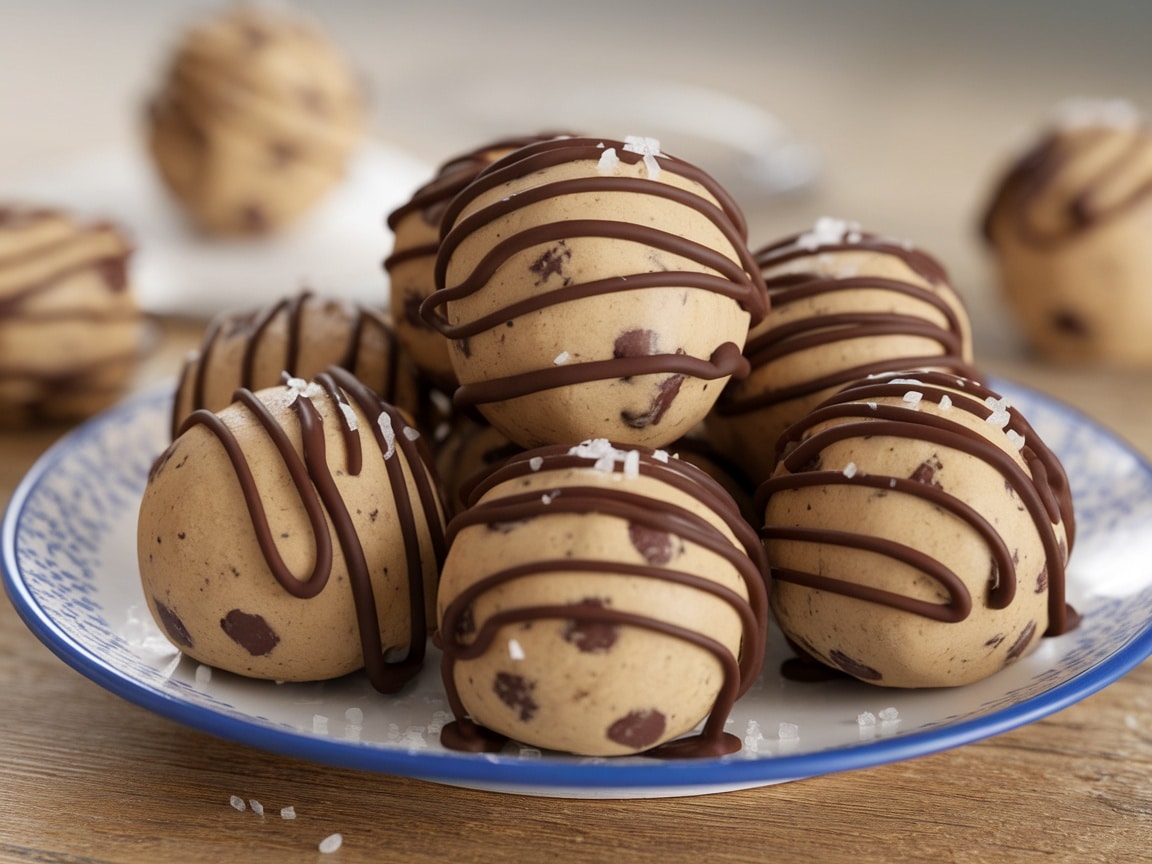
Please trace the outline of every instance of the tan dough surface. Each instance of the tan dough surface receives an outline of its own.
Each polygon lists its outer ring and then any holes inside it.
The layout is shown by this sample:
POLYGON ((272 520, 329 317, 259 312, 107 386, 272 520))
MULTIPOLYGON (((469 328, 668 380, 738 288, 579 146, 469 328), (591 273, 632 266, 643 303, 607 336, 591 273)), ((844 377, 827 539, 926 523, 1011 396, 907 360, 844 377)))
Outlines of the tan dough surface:
POLYGON ((733 655, 740 655, 743 631, 740 618, 728 602, 695 587, 612 569, 630 565, 688 572, 720 585, 746 601, 749 595, 743 577, 725 557, 680 534, 645 530, 641 524, 582 505, 579 513, 560 512, 561 501, 575 495, 586 503, 605 490, 640 495, 641 508, 657 509, 665 504, 685 508, 727 551, 746 555, 726 523, 702 501, 651 476, 630 477, 585 467, 550 470, 545 468, 501 483, 483 494, 476 508, 522 494, 539 502, 529 518, 464 527, 454 539, 442 576, 438 613, 443 628, 445 610, 462 592, 508 568, 526 566, 528 574, 484 589, 471 603, 466 628, 458 627, 457 637, 466 645, 480 637, 493 615, 525 612, 528 619, 499 625, 489 646, 477 658, 456 660, 452 678, 469 715, 481 725, 533 746, 589 755, 617 755, 644 750, 688 732, 710 713, 724 679, 723 667, 712 652, 681 638, 635 625, 575 620, 559 616, 533 617, 533 608, 552 606, 594 607, 646 616, 714 639, 733 655), (565 561, 605 561, 607 572, 563 567, 565 561))
POLYGON ((461 285, 483 261, 479 290, 448 302, 444 310, 449 326, 465 325, 492 314, 492 323, 480 332, 452 340, 450 355, 461 385, 499 382, 525 375, 537 380, 561 367, 607 362, 610 366, 591 381, 553 386, 533 386, 528 393, 483 402, 477 406, 492 424, 522 446, 572 442, 602 436, 623 443, 662 447, 682 436, 705 416, 728 376, 707 378, 685 373, 612 374, 610 365, 621 358, 681 356, 707 362, 721 346, 742 348, 751 316, 736 300, 715 290, 683 286, 677 273, 701 274, 758 292, 742 267, 751 263, 742 239, 727 237, 718 224, 728 224, 708 189, 666 164, 654 179, 643 160, 605 168, 595 159, 583 158, 515 176, 471 197, 453 221, 454 229, 445 239, 460 238, 440 258, 446 289, 461 285), (693 254, 662 249, 642 238, 613 236, 595 222, 689 240, 693 254), (580 191, 581 184, 598 182, 607 177, 630 178, 655 191, 580 191), (667 283, 632 290, 627 280, 668 271, 667 283), (565 294, 596 283, 615 285, 612 291, 578 299, 565 294), (688 203, 661 197, 657 192, 668 185, 692 194, 688 203), (514 304, 552 298, 540 309, 515 311, 514 304), (530 243, 535 231, 544 231, 549 237, 530 243), (508 210, 504 202, 525 202, 508 210))
POLYGON ((143 347, 144 323, 128 281, 128 262, 132 249, 127 238, 112 224, 79 224, 66 214, 55 211, 0 207, 0 426, 39 420, 75 421, 108 406, 119 396, 135 369, 143 347))
POLYGON ((338 50, 313 25, 269 10, 242 6, 212 17, 187 31, 177 48, 165 81, 150 106, 148 121, 150 152, 165 185, 200 230, 217 235, 250 235, 277 231, 307 211, 342 178, 349 155, 362 138, 364 119, 363 96, 357 79, 338 50))
MULTIPOLYGON (((834 533, 803 540, 767 534, 766 547, 774 576, 770 597, 773 611, 784 633, 811 655, 862 680, 888 687, 956 686, 982 679, 1036 648, 1049 625, 1049 582, 1063 572, 1063 561, 1048 559, 1041 531, 1050 531, 1062 559, 1067 543, 1064 523, 1039 525, 993 459, 1007 457, 1030 477, 1030 469, 1006 432, 1022 428, 1017 418, 1005 429, 962 407, 965 387, 928 387, 909 381, 898 388, 924 395, 916 407, 901 394, 881 396, 859 387, 858 416, 814 422, 802 436, 793 429, 788 437, 803 442, 852 423, 859 427, 841 441, 828 436, 814 463, 794 467, 802 479, 811 470, 828 479, 807 488, 774 491, 763 514, 768 529, 808 529, 834 533), (960 621, 940 621, 911 610, 793 581, 782 570, 796 571, 931 604, 937 612, 950 605, 949 591, 923 567, 856 543, 875 537, 901 544, 950 569, 971 599, 971 611, 960 621), (901 435, 877 430, 874 405, 942 419, 979 436, 1000 456, 987 456, 930 440, 910 418, 901 435), (998 568, 989 544, 972 525, 929 495, 930 488, 973 507, 1005 543, 1015 572, 1015 596, 1006 608, 990 608, 991 584, 1014 577, 998 568), (950 407, 940 408, 939 395, 955 400, 950 407)), ((786 459, 777 469, 773 483, 794 475, 786 459)))
POLYGON ((381 312, 333 298, 303 292, 260 308, 221 313, 211 322, 198 350, 188 358, 178 382, 174 418, 176 424, 198 407, 217 412, 231 403, 234 391, 239 387, 255 390, 279 385, 283 371, 297 378, 310 379, 331 366, 345 367, 386 401, 415 416, 420 400, 414 371, 397 350, 395 334, 387 317, 381 312))
POLYGON ((427 617, 430 624, 438 569, 431 534, 441 529, 425 520, 413 471, 428 476, 429 468, 418 459, 414 465, 398 438, 390 457, 403 467, 403 487, 394 486, 388 472, 375 417, 352 403, 364 462, 359 474, 352 473, 344 443, 345 418, 329 397, 312 387, 304 394, 287 385, 259 391, 257 398, 273 415, 291 442, 295 458, 304 451, 295 400, 308 398, 322 417, 327 465, 357 537, 360 552, 346 553, 333 524, 339 517, 326 508, 324 535, 316 535, 306 514, 304 500, 317 495, 310 483, 300 495, 283 457, 249 407, 234 403, 217 415, 232 432, 252 474, 276 551, 297 581, 327 579, 316 597, 295 597, 277 579, 257 539, 256 520, 244 498, 238 475, 217 435, 201 424, 191 426, 161 455, 143 496, 138 525, 138 555, 145 596, 157 621, 178 648, 201 662, 247 676, 278 680, 319 680, 343 675, 365 665, 347 554, 362 554, 370 576, 383 652, 406 651, 410 638, 408 566, 396 491, 413 502, 427 617), (320 541, 332 544, 331 568, 317 564, 320 541))
POLYGON ((1142 119, 1128 113, 1114 102, 1070 108, 1065 106, 1046 135, 1008 173, 992 193, 985 226, 1003 291, 1029 344, 1043 358, 1059 362, 1144 367, 1152 365, 1152 290, 1152 250, 1147 243, 1152 227, 1152 136, 1142 119))
POLYGON ((844 384, 868 374, 912 368, 969 368, 972 360, 971 329, 965 307, 938 263, 904 242, 865 233, 854 223, 823 219, 813 229, 762 248, 757 254, 772 302, 765 320, 751 330, 745 351, 753 368, 746 380, 730 382, 720 405, 707 417, 707 433, 718 449, 738 460, 754 482, 762 482, 775 470, 775 442, 783 431, 844 384))

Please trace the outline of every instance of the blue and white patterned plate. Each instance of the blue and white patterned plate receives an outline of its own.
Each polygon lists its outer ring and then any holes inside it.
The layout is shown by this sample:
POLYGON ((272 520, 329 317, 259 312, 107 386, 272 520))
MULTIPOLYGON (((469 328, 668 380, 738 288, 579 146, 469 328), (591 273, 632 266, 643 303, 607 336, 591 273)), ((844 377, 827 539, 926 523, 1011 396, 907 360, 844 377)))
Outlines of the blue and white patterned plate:
POLYGON ((805 684, 784 680, 777 671, 787 651, 772 640, 763 676, 733 712, 728 729, 746 741, 741 753, 719 759, 663 762, 643 758, 587 759, 552 755, 512 745, 501 755, 460 754, 440 747, 438 730, 450 717, 439 680, 437 653, 431 649, 424 673, 398 698, 379 696, 357 675, 321 684, 281 684, 249 680, 199 666, 174 652, 152 623, 140 588, 135 556, 136 514, 150 462, 165 444, 169 399, 167 389, 138 396, 77 429, 42 457, 16 491, 2 525, 2 563, 6 590, 29 628, 64 661, 108 690, 173 720, 244 744, 314 761, 491 790, 579 797, 630 797, 696 794, 765 785, 901 760, 968 743, 1031 722, 1084 698, 1126 674, 1152 651, 1152 467, 1112 434, 1060 403, 1015 385, 995 382, 1062 458, 1073 483, 1079 534, 1068 576, 1068 599, 1083 615, 1082 626, 1065 636, 1044 640, 1039 650, 984 682, 952 690, 893 692, 850 681, 805 684), (866 712, 877 718, 872 726, 857 721, 866 712))

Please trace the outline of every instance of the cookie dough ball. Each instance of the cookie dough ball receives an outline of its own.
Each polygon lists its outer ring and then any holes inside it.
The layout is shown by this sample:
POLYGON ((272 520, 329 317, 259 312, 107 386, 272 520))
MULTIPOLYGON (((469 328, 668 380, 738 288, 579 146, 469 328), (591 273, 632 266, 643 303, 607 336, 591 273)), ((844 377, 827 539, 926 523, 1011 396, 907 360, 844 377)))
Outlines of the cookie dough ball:
POLYGON ((198 228, 211 235, 257 235, 277 231, 313 207, 342 177, 352 151, 361 142, 366 112, 360 84, 341 53, 312 24, 267 9, 244 6, 229 10, 192 28, 179 44, 160 92, 151 102, 148 123, 150 154, 166 187, 198 228))
POLYGON ((943 267, 931 256, 905 242, 863 232, 857 223, 822 217, 811 229, 763 247, 756 254, 772 304, 764 320, 750 332, 745 352, 753 370, 745 380, 731 382, 705 425, 718 451, 731 454, 757 484, 768 478, 775 467, 775 440, 789 426, 845 384, 871 374, 913 368, 934 368, 972 375, 971 330, 967 314, 943 267))
POLYGON ((602 438, 579 445, 539 448, 506 461, 473 490, 469 508, 449 522, 450 551, 444 568, 438 605, 445 686, 457 720, 443 729, 442 740, 449 747, 478 750, 499 746, 498 735, 546 749, 600 756, 653 752, 671 756, 716 756, 740 748, 739 740, 722 731, 732 704, 754 681, 762 661, 767 611, 760 544, 725 492, 703 472, 660 451, 618 449, 602 438), (708 717, 701 734, 666 744, 708 717))
POLYGON ((198 350, 190 353, 181 371, 174 402, 172 429, 174 438, 183 420, 195 409, 218 411, 230 404, 237 388, 257 390, 281 384, 283 374, 307 380, 335 365, 348 370, 387 402, 407 411, 410 420, 418 414, 420 396, 415 373, 399 351, 393 328, 383 312, 305 291, 260 308, 218 314, 208 326, 198 350))
POLYGON ((1064 571, 1074 532, 1070 491, 1063 468, 1027 422, 1004 398, 975 382, 943 373, 886 374, 850 386, 786 431, 787 450, 774 476, 758 490, 766 524, 762 532, 772 572, 771 606, 785 635, 811 657, 869 683, 898 688, 956 686, 982 679, 1035 649, 1042 635, 1058 635, 1075 625, 1075 614, 1064 603, 1064 571))
POLYGON ((750 321, 758 321, 766 307, 762 279, 746 245, 746 229, 737 204, 706 173, 661 151, 654 139, 563 138, 526 146, 490 166, 453 199, 443 217, 444 235, 437 258, 437 291, 421 305, 425 319, 452 340, 450 355, 461 385, 454 395, 457 406, 474 407, 513 441, 526 447, 604 437, 629 445, 664 446, 682 436, 703 418, 730 376, 748 372, 741 352, 750 321))
POLYGON ((1152 231, 1152 134, 1134 108, 1124 102, 1075 102, 1062 105, 1045 135, 1009 169, 993 192, 983 225, 997 265, 1002 288, 1030 345, 1039 356, 1052 361, 1085 362, 1128 367, 1152 366, 1152 290, 1152 249, 1147 241, 1152 231))
POLYGON ((309 383, 299 379, 257 392, 239 391, 237 402, 216 414, 201 409, 189 416, 182 433, 156 462, 143 495, 138 522, 138 560, 145 597, 157 622, 175 646, 202 663, 254 678, 295 681, 324 680, 364 668, 373 685, 383 692, 395 691, 420 670, 432 616, 438 569, 444 549, 441 507, 429 459, 419 436, 396 411, 344 370, 334 369, 309 383))
POLYGON ((116 227, 108 223, 85 224, 58 210, 0 206, 0 426, 14 426, 37 421, 75 421, 103 409, 117 399, 137 366, 146 326, 128 282, 128 264, 132 249, 126 236, 116 227))
POLYGON ((384 264, 390 280, 392 310, 398 337, 415 364, 437 386, 449 393, 459 384, 449 356, 448 341, 420 317, 420 305, 435 289, 435 261, 439 245, 441 217, 450 201, 488 165, 522 146, 556 137, 554 133, 500 139, 453 158, 441 165, 435 177, 417 190, 411 199, 388 216, 387 225, 394 233, 394 248, 384 264))
POLYGON ((437 469, 442 482, 449 511, 452 515, 464 508, 467 492, 478 478, 506 459, 519 454, 524 449, 509 441, 501 432, 488 424, 458 414, 449 425, 443 440, 438 442, 435 452, 437 469))

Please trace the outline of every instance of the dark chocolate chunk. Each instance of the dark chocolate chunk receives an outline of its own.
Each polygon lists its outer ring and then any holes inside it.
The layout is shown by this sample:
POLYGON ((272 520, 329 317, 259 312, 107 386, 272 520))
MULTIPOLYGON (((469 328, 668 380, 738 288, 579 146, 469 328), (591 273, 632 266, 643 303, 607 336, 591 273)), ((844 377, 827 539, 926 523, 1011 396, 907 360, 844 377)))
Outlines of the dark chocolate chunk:
POLYGON ((222 628, 229 637, 253 656, 263 656, 269 654, 281 639, 260 614, 250 614, 234 608, 220 622, 222 628))
POLYGON ((606 730, 607 737, 614 742, 633 749, 642 750, 655 744, 664 733, 666 726, 666 719, 664 714, 654 709, 633 711, 613 722, 606 730))

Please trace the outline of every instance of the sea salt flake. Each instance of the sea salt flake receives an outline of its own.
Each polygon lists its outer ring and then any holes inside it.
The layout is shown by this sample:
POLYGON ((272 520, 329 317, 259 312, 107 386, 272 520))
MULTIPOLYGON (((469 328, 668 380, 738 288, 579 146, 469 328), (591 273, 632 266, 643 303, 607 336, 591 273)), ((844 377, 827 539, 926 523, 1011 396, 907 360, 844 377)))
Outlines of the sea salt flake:
POLYGON ((395 452, 395 434, 390 415, 386 412, 381 412, 378 418, 378 425, 384 440, 386 449, 384 456, 385 460, 391 458, 395 452))
POLYGON ((923 381, 915 378, 892 378, 887 382, 891 384, 898 384, 919 386, 923 386, 923 381))
MULTIPOLYGON (((613 173, 619 164, 619 158, 616 152, 615 148, 605 148, 597 164, 597 171, 601 174, 609 174, 613 173)), ((600 147, 605 146, 601 143, 600 147)))
POLYGON ((521 661, 525 659, 525 654, 523 649, 517 639, 509 639, 508 644, 508 652, 510 659, 517 661, 521 661))
POLYGON ((946 411, 951 409, 953 403, 950 397, 946 393, 940 397, 938 405, 941 410, 946 411))
POLYGON ((293 806, 287 806, 280 809, 280 817, 284 820, 292 820, 296 818, 296 813, 293 806))
POLYGON ((858 231, 850 231, 845 236, 845 242, 851 244, 859 243, 862 238, 862 234, 858 231))
POLYGON ((860 229, 860 223, 825 216, 818 219, 811 230, 800 235, 795 243, 802 248, 811 251, 815 251, 823 246, 838 245, 843 243, 849 234, 858 233, 860 229))
POLYGON ((880 720, 884 723, 891 723, 898 722, 900 718, 898 710, 894 707, 887 707, 880 711, 878 715, 880 720))
POLYGON ((656 157, 661 155, 659 140, 651 137, 633 136, 626 136, 624 150, 642 155, 649 179, 656 180, 661 172, 661 167, 656 157))
POLYGON ((314 733, 322 735, 328 735, 328 717, 321 714, 314 714, 312 720, 312 728, 314 733))
POLYGON ((874 411, 878 409, 878 403, 874 401, 868 401, 866 404, 870 409, 874 411))
POLYGON ((250 808, 256 815, 263 816, 264 814, 264 807, 257 799, 249 799, 248 803, 250 808))
POLYGON ((638 450, 631 450, 627 452, 624 461, 624 476, 631 478, 639 477, 639 471, 640 455, 638 450))
POLYGON ((667 451, 661 449, 657 449, 652 454, 652 458, 656 461, 667 464, 669 460, 669 455, 667 451))
POLYGON ((530 457, 529 464, 530 470, 534 472, 539 471, 543 464, 543 458, 539 456, 530 457))
POLYGON ((350 404, 342 400, 337 400, 337 403, 344 418, 347 430, 356 431, 358 428, 358 419, 353 409, 350 404))
POLYGON ((231 806, 238 811, 243 812, 246 810, 246 803, 242 797, 235 795, 231 795, 229 800, 230 806, 231 806))
POLYGON ((778 736, 780 740, 795 740, 799 738, 799 728, 797 724, 786 722, 780 722, 778 730, 778 736))
POLYGON ((568 362, 570 355, 568 351, 563 351, 553 359, 553 365, 562 365, 568 362))
POLYGON ((318 848, 321 853, 328 854, 335 852, 342 847, 343 839, 341 833, 334 833, 324 838, 319 844, 318 848))
POLYGON ((346 721, 355 725, 359 725, 363 723, 364 715, 363 710, 358 707, 352 707, 346 710, 345 716, 346 721))
POLYGON ((844 476, 850 479, 854 477, 858 473, 858 469, 855 463, 850 461, 845 466, 842 471, 844 476))
POLYGON ((1025 444, 1025 436, 1011 429, 1007 429, 1006 436, 1010 444, 1017 450, 1022 450, 1025 444))
POLYGON ((197 666, 195 673, 195 683, 197 687, 202 689, 207 687, 211 680, 212 676, 212 668, 203 664, 197 666))
POLYGON ((857 715, 857 724, 861 727, 868 727, 875 726, 876 722, 876 716, 870 712, 866 711, 857 715))
POLYGON ((402 431, 405 438, 408 440, 413 442, 417 440, 421 437, 419 431, 415 428, 411 426, 405 426, 402 431))
POLYGON ((551 490, 553 491, 541 494, 541 500, 543 504, 548 505, 559 496, 561 490, 551 490))
POLYGON ((890 488, 895 488, 897 484, 897 482, 896 478, 892 478, 889 480, 889 484, 890 488))
POLYGON ((902 398, 904 402, 917 409, 923 397, 923 392, 912 390, 907 392, 906 392, 902 398))

